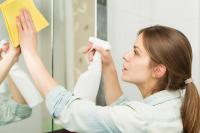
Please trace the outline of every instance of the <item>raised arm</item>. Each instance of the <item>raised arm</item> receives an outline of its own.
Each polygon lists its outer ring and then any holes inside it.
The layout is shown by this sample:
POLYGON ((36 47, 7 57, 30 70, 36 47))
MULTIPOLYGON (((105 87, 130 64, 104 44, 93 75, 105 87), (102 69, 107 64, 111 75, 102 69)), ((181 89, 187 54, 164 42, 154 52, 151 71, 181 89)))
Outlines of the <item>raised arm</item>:
POLYGON ((19 91, 19 90, 9 75, 7 76, 8 86, 8 87, 11 93, 12 97, 12 99, 16 102, 20 104, 26 104, 26 101, 25 100, 19 91))
POLYGON ((24 99, 21 95, 16 86, 12 80, 8 75, 8 73, 13 64, 16 62, 20 53, 20 49, 19 48, 15 49, 11 44, 9 48, 8 45, 6 45, 0 50, 6 53, 4 57, 3 58, 1 57, 0 71, 1 81, 3 81, 6 76, 7 76, 8 86, 8 87, 10 90, 12 97, 12 99, 5 100, 0 103, 0 126, 3 125, 13 122, 18 121, 22 119, 24 119, 30 116, 32 111, 26 104, 25 100, 24 99))
POLYGON ((6 64, 2 63, 4 67, 3 70, 1 67, 1 72, 2 80, 6 77, 7 77, 8 85, 8 87, 11 93, 13 100, 14 100, 18 103, 21 104, 25 104, 26 102, 22 96, 20 92, 19 92, 17 87, 13 81, 10 77, 8 73, 8 72, 12 66, 16 61, 20 53, 20 49, 19 48, 15 49, 13 47, 11 43, 10 47, 8 43, 7 44, 3 44, 3 45, 0 50, 1 50, 0 55, 2 55, 6 53, 8 53, 3 57, 0 56, 1 60, 2 58, 4 62, 8 62, 6 64), (11 55, 11 51, 13 54, 13 56, 8 56, 9 54, 11 55), (6 59, 3 59, 4 58, 6 59))
POLYGON ((25 10, 22 10, 20 15, 16 20, 19 33, 19 37, 21 50, 25 60, 26 64, 31 75, 38 89, 39 89, 43 96, 45 96, 54 88, 58 85, 57 83, 51 76, 46 69, 39 56, 38 57, 36 46, 37 48, 37 42, 36 31, 34 25, 30 16, 29 12, 25 10))
MULTIPOLYGON (((102 61, 102 72, 104 84, 104 89, 107 106, 111 104, 119 98, 122 94, 122 90, 121 90, 117 75, 117 73, 111 55, 109 51, 105 50, 104 49, 97 46, 95 46, 93 51, 90 52, 89 55, 90 60, 92 60, 92 55, 94 55, 94 52, 98 51, 101 55, 102 61)), ((91 44, 89 44, 89 45, 85 52, 86 53, 90 50, 91 46, 91 44)))

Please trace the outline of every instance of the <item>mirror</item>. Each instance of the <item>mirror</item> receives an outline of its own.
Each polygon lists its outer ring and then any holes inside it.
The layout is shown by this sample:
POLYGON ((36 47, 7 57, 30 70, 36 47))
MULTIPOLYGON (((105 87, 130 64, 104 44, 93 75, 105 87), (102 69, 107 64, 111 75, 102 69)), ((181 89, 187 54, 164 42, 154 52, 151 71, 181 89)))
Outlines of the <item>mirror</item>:
MULTIPOLYGON (((88 44, 88 38, 91 36, 95 36, 96 28, 95 20, 96 16, 96 2, 93 0, 77 0, 69 1, 62 0, 58 1, 54 1, 53 18, 53 54, 52 52, 53 58, 53 66, 52 70, 53 72, 53 76, 60 84, 64 86, 71 91, 73 91, 74 86, 81 73, 85 71, 89 62, 85 56, 83 56, 83 52, 88 44)), ((52 130, 60 129, 54 124, 52 130)), ((52 119, 52 123, 54 123, 53 121, 52 119)))
MULTIPOLYGON (((13 119, 7 115, 12 111, 8 110, 11 106, 13 109, 18 108, 19 108, 17 104, 16 108, 13 103, 9 103, 4 101, 9 101, 12 99, 16 100, 11 96, 14 92, 16 95, 16 89, 12 89, 13 93, 10 93, 11 88, 13 88, 13 85, 8 84, 12 84, 6 80, 1 84, 0 92, 1 91, 0 97, 1 119, 5 118, 8 121, 6 122, 0 126, 0 132, 11 133, 14 131, 23 133, 28 132, 41 132, 50 131, 52 126, 51 121, 51 119, 46 110, 45 104, 42 104, 38 106, 34 107, 30 115, 26 117, 20 116, 24 118, 18 118, 13 115, 13 119), (7 111, 5 108, 8 108, 7 111)), ((34 1, 36 5, 48 21, 50 25, 50 26, 38 34, 38 43, 41 44, 45 44, 43 45, 39 45, 38 48, 38 52, 39 52, 46 67, 51 74, 52 72, 52 42, 51 44, 52 32, 51 28, 52 22, 51 24, 52 13, 53 1, 46 1, 34 0, 34 1), (45 54, 43 54, 44 52, 45 50, 45 54)), ((1 11, 0 14, 0 40, 4 39, 5 40, 9 40, 8 34, 5 25, 3 17, 1 11)), ((25 65, 22 57, 20 57, 18 62, 19 65, 22 69, 24 71, 28 74, 28 72, 25 65)), ((27 112, 22 112, 18 111, 18 113, 23 113, 28 115, 27 112)), ((4 0, 0 0, 0 3, 4 2, 4 0)), ((14 101, 19 103, 21 102, 19 101, 14 101)))
MULTIPOLYGON (((83 1, 75 0, 61 0, 57 1, 53 0, 46 0, 42 1, 38 0, 34 0, 36 5, 48 21, 49 22, 49 26, 38 34, 38 51, 47 69, 58 82, 59 83, 72 91, 75 83, 80 74, 87 69, 88 62, 87 57, 84 57, 82 53, 85 48, 88 44, 88 38, 91 36, 96 36, 96 1, 92 0, 81 0, 83 1)), ((0 132, 4 132, 8 133, 14 130, 20 132, 50 132, 62 129, 62 127, 55 124, 47 111, 46 107, 43 102, 41 105, 34 107, 32 111, 32 115, 28 118, 21 121, 13 122, 10 124, 5 124, 4 126, 0 126, 0 132), (18 128, 20 127, 30 127, 28 128, 18 128)), ((8 40, 9 39, 3 18, 1 13, 0 20, 0 40, 4 39, 8 40)), ((28 72, 22 57, 19 58, 19 63, 23 70, 28 74, 28 72)), ((7 95, 3 94, 2 100, 7 95)), ((10 93, 6 91, 6 93, 9 97, 10 93)), ((0 85, 5 88, 4 84, 0 85)), ((5 0, 1 0, 2 3, 5 0)), ((6 89, 1 89, 2 91, 6 89)))

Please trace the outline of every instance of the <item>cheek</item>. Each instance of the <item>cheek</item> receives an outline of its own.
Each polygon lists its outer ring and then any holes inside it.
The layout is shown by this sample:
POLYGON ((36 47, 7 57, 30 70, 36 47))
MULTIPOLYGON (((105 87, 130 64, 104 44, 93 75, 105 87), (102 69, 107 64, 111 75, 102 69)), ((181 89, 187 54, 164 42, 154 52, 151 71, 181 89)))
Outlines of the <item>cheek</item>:
POLYGON ((130 63, 130 67, 128 73, 129 78, 130 82, 136 83, 140 83, 144 82, 148 79, 151 74, 151 72, 149 66, 149 61, 144 59, 140 59, 139 58, 132 60, 130 63))

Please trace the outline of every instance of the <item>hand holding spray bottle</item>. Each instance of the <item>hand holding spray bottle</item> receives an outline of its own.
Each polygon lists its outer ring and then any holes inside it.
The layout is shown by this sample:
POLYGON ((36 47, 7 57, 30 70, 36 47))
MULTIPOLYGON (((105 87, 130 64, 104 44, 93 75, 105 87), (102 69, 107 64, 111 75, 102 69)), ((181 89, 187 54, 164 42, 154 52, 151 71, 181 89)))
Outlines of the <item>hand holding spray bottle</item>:
MULTIPOLYGON (((32 82, 27 74, 22 70, 18 64, 19 63, 15 63, 12 67, 9 72, 9 74, 13 81, 16 85, 29 106, 30 107, 32 108, 39 104, 43 101, 43 99, 39 92, 32 82)), ((6 40, 2 40, 1 42, 0 40, 0 47, 2 47, 8 43, 6 40)), ((5 53, 2 53, 2 57, 4 57, 5 53)))
MULTIPOLYGON (((76 83, 74 90, 74 94, 79 97, 84 99, 89 100, 93 102, 96 102, 96 97, 98 92, 101 79, 102 67, 102 62, 100 53, 96 51, 92 62, 91 61, 88 67, 88 70, 81 74, 77 82, 76 83)), ((94 46, 97 46, 105 49, 106 50, 110 50, 111 48, 111 47, 108 42, 99 39, 94 37, 90 37, 89 39, 89 43, 90 42, 93 44, 91 49, 90 50, 90 51, 94 49, 94 46)))

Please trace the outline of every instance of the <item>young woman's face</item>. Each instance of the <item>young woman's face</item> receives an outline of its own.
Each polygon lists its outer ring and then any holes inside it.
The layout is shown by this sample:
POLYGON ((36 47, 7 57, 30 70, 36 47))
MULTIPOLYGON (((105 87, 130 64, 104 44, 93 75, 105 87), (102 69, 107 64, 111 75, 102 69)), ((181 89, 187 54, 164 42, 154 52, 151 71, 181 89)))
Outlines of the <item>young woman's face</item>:
POLYGON ((137 85, 143 84, 151 78, 151 70, 149 65, 150 61, 150 58, 145 49, 143 45, 142 38, 142 34, 140 34, 137 39, 134 45, 132 50, 126 53, 123 57, 124 63, 123 62, 122 76, 122 80, 126 81, 127 82, 133 83, 137 85))

